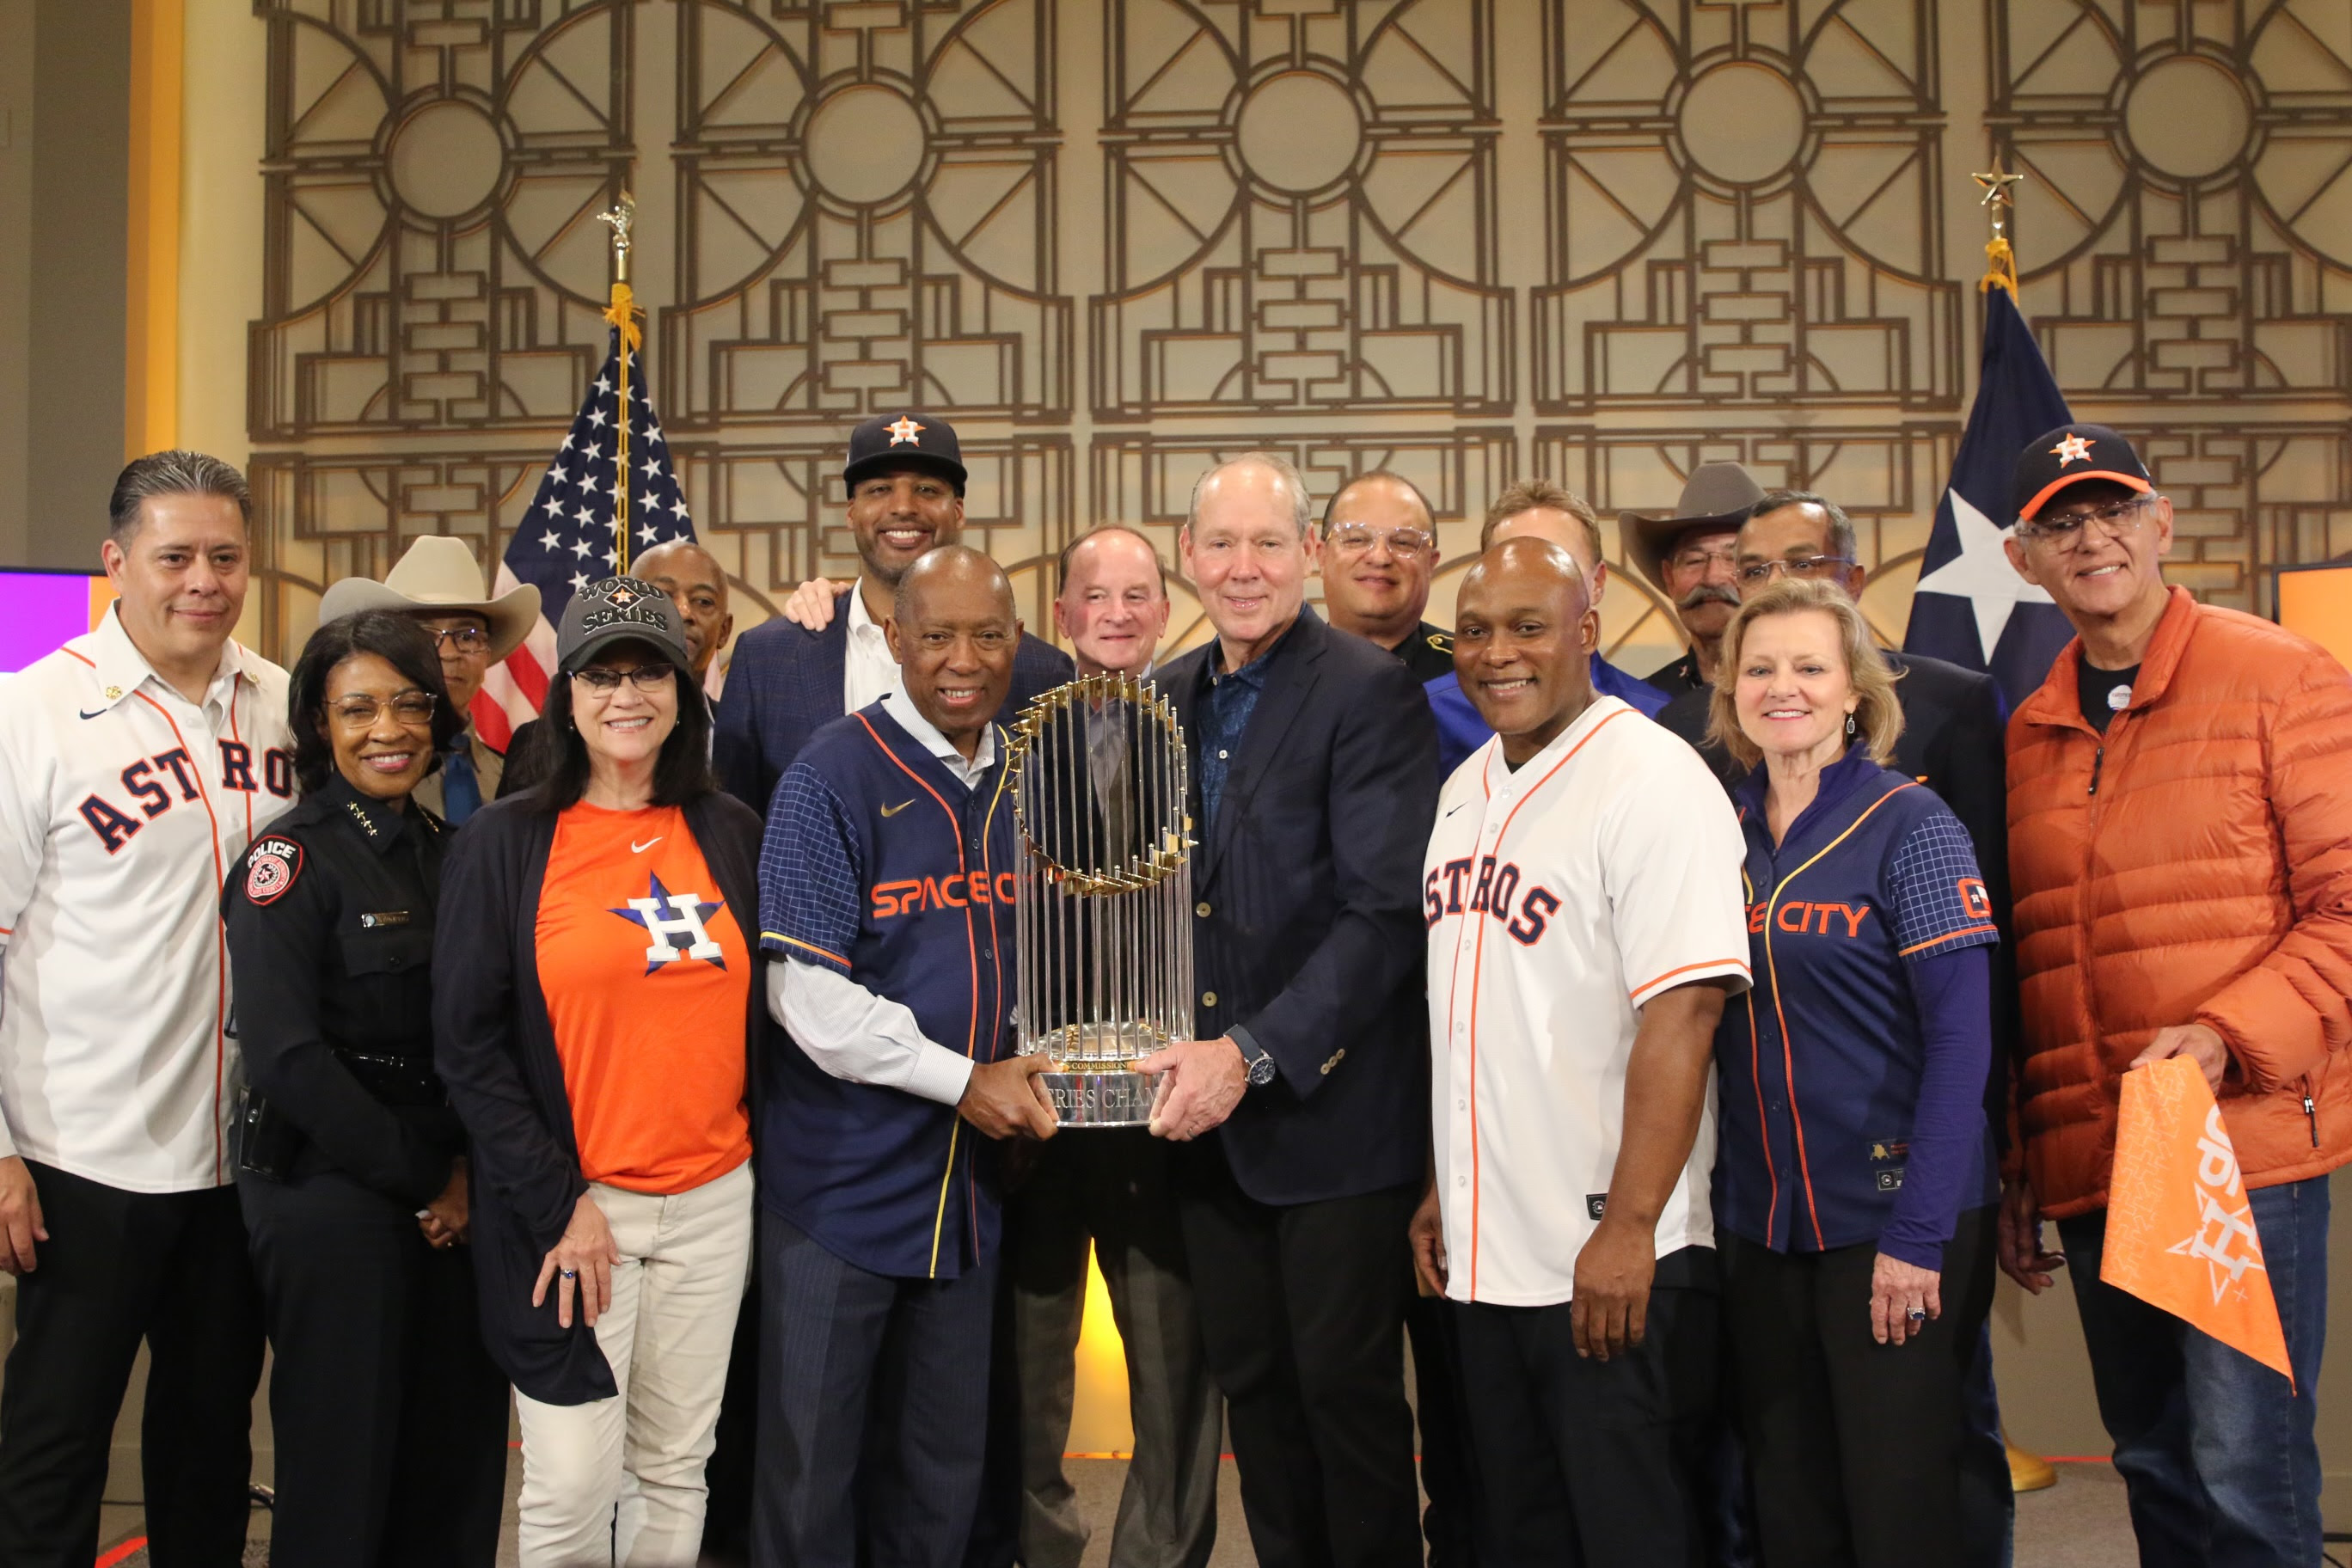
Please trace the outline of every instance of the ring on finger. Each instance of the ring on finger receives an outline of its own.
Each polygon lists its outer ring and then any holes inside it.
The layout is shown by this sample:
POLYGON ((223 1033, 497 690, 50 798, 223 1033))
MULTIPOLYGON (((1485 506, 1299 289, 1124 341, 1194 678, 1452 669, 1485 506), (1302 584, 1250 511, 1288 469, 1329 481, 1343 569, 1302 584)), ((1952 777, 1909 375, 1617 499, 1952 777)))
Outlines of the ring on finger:
POLYGON ((1906 1316, 1909 1321, 1914 1323, 1920 1323, 1925 1321, 1928 1315, 1924 1307, 1916 1305, 1908 1309, 1906 1316))

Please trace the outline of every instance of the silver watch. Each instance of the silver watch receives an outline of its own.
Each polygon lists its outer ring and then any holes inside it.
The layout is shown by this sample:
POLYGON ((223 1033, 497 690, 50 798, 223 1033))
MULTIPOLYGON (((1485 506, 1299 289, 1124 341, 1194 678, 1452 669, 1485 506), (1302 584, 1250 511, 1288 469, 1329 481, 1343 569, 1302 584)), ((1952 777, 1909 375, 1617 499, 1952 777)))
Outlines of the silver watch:
POLYGON ((1249 1084, 1253 1087, 1262 1087, 1271 1083, 1276 1076, 1276 1063, 1267 1051, 1253 1043, 1242 1047, 1249 1084))

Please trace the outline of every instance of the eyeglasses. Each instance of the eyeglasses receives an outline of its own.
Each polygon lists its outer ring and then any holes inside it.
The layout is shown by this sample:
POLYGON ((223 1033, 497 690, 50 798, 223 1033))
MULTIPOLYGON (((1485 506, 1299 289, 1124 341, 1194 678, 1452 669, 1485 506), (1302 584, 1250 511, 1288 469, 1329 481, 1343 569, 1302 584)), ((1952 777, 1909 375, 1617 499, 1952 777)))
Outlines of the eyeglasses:
POLYGON ((1718 564, 1731 567, 1737 572, 1736 548, 1727 545, 1718 549, 1694 548, 1677 552, 1671 559, 1671 566, 1677 571, 1692 572, 1707 570, 1718 564))
POLYGON ((1852 559, 1825 554, 1799 558, 1777 559, 1750 563, 1738 568, 1738 578, 1744 586, 1762 586, 1782 573, 1801 579, 1815 579, 1833 576, 1853 564, 1852 559))
POLYGON ((339 725, 356 730, 373 727, 387 706, 398 725, 410 728, 429 727, 436 708, 436 700, 431 693, 414 689, 397 693, 386 703, 369 696, 353 695, 331 705, 330 710, 339 725))
POLYGON ((1429 532, 1416 528, 1403 527, 1382 531, 1359 526, 1345 526, 1332 531, 1328 539, 1328 547, 1338 553, 1351 556, 1369 552, 1376 542, 1384 542, 1391 553, 1398 555, 1418 554, 1433 548, 1434 541, 1429 532))
POLYGON ((473 654, 486 651, 490 646, 490 638, 487 631, 473 626, 455 628, 426 628, 427 634, 434 639, 436 652, 444 651, 452 643, 461 653, 473 654))
POLYGON ((2102 506, 2051 514, 2018 523, 2017 533, 2026 540, 2039 542, 2057 552, 2070 552, 2080 547, 2085 524, 2095 521, 2107 536, 2119 540, 2139 529, 2145 521, 2145 508, 2154 498, 2148 495, 2137 495, 2102 506))
POLYGON ((667 664, 646 664, 625 671, 599 667, 591 667, 573 672, 572 679, 599 695, 609 695, 616 691, 625 679, 640 692, 650 693, 663 689, 673 682, 675 671, 667 664))

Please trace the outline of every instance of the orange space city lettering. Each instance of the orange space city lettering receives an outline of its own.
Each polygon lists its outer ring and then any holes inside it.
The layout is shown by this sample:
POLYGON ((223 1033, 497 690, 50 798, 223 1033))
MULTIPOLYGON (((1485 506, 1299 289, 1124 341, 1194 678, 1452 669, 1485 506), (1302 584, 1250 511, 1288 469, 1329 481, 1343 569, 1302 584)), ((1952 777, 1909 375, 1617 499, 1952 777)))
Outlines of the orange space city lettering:
POLYGON ((992 879, 985 869, 919 879, 903 879, 877 884, 869 890, 873 919, 883 920, 943 909, 961 909, 992 903, 1012 904, 1015 896, 1015 876, 1010 871, 997 872, 992 879))

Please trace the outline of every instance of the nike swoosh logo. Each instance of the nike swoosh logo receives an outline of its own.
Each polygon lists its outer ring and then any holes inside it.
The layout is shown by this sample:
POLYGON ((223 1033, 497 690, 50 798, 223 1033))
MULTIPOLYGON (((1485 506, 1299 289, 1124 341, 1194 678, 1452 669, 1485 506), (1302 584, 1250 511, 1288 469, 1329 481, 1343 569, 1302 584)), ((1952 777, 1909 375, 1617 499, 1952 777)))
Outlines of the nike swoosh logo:
POLYGON ((1468 803, 1465 801, 1444 813, 1443 816, 1449 817, 1465 807, 1468 803))
POLYGON ((880 816, 886 819, 892 816, 914 804, 914 800, 911 798, 894 806, 885 806, 880 809, 880 816))
POLYGON ((641 853, 662 840, 663 836, 657 836, 654 838, 641 843, 632 842, 632 853, 641 853))
POLYGON ((79 717, 83 720, 89 720, 101 716, 110 710, 102 708, 95 710, 79 712, 79 717))

